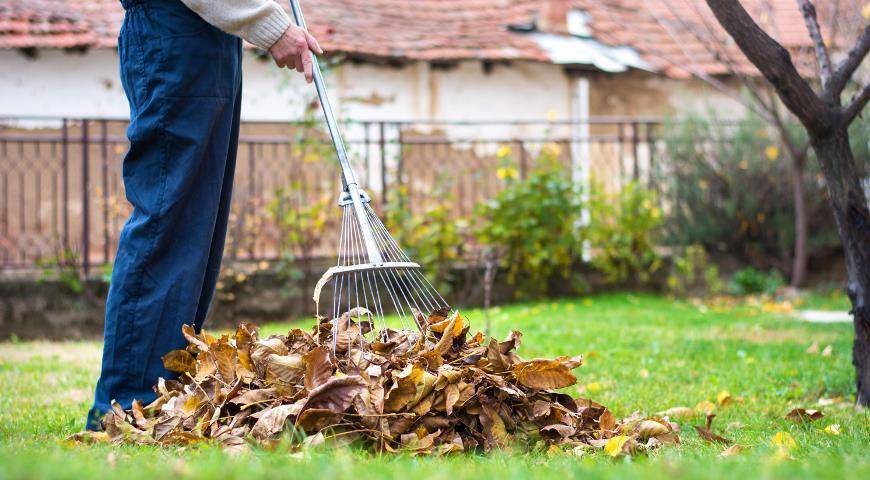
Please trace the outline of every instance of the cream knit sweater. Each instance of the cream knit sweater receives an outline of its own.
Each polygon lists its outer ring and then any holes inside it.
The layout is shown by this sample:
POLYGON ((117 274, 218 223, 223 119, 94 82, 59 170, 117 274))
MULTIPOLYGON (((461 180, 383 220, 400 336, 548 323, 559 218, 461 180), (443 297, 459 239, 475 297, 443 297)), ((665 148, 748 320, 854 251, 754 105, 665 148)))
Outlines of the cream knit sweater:
POLYGON ((256 46, 267 51, 283 34, 289 26, 291 21, 287 13, 274 0, 180 0, 188 7, 209 23, 225 32, 241 37, 256 46))

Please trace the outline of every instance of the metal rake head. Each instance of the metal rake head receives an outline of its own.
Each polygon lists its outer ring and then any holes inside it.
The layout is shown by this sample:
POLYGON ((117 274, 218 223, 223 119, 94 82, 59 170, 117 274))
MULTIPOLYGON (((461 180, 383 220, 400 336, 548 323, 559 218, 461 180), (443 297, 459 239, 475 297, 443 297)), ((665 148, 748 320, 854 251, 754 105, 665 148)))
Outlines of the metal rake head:
POLYGON ((319 303, 321 289, 328 284, 333 290, 331 310, 333 352, 345 350, 340 338, 347 337, 350 332, 359 336, 359 346, 364 349, 367 343, 362 337, 371 332, 382 337, 376 340, 385 341, 389 334, 385 321, 386 315, 395 314, 403 330, 416 330, 424 334, 427 329, 425 320, 431 312, 449 310, 449 305, 423 274, 421 266, 410 259, 400 247, 371 207, 369 198, 363 191, 357 191, 360 201, 358 206, 350 192, 344 191, 339 203, 343 213, 339 241, 339 252, 337 265, 328 269, 315 288, 315 301, 319 303))

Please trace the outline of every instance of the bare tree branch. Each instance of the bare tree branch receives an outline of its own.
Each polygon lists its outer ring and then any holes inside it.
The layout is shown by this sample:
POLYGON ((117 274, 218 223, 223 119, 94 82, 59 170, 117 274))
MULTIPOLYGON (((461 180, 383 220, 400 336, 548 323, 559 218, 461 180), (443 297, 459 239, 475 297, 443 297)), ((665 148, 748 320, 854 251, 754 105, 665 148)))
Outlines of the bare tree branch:
POLYGON ((820 78, 822 91, 826 89, 832 73, 832 66, 825 43, 820 30, 817 14, 815 7, 810 0, 796 0, 803 15, 806 26, 813 43, 819 67, 820 78))
POLYGON ((746 56, 761 72, 777 91, 784 104, 793 112, 810 131, 817 134, 827 131, 833 124, 831 112, 797 71, 788 52, 782 46, 763 31, 754 21, 738 0, 707 0, 707 3, 719 22, 734 40, 746 56))
POLYGON ((870 84, 864 86, 862 90, 853 97, 849 103, 843 110, 843 119, 846 125, 850 124, 853 119, 858 115, 859 115, 870 99, 870 84))
MULTIPOLYGON (((669 0, 664 0, 665 4, 674 15, 674 18, 680 29, 694 37, 709 55, 726 66, 729 74, 740 81, 744 85, 745 89, 755 100, 754 102, 708 73, 699 66, 700 62, 695 54, 685 47, 685 43, 668 21, 659 15, 647 5, 647 12, 667 33, 679 48, 682 53, 691 63, 677 63, 673 58, 667 55, 656 55, 674 67, 684 70, 705 82, 720 92, 735 100, 770 124, 773 120, 769 111, 770 107, 759 95, 755 87, 726 52, 721 52, 710 44, 723 45, 717 40, 714 30, 704 21, 705 32, 700 32, 691 24, 675 13, 679 11, 669 0)), ((699 11, 695 11, 699 18, 703 18, 699 11)))
POLYGON ((835 105, 839 105, 839 97, 852 75, 867 55, 870 50, 870 23, 865 28, 855 45, 844 60, 839 64, 832 74, 828 87, 824 90, 823 97, 826 101, 835 102, 835 105))

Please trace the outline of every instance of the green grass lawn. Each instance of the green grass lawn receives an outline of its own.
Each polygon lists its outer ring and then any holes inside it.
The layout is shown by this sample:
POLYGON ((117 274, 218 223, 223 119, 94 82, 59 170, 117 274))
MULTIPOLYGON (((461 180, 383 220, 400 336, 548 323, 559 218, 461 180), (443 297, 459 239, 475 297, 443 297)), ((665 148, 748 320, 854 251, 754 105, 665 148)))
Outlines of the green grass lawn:
MULTIPOLYGON (((703 420, 680 421, 682 443, 640 457, 613 459, 600 452, 584 456, 502 453, 488 456, 462 455, 446 458, 418 458, 369 455, 352 450, 318 451, 301 456, 260 449, 238 458, 210 446, 166 449, 148 447, 71 445, 63 439, 81 428, 98 370, 100 344, 93 342, 50 343, 46 342, 0 343, 0 478, 56 477, 77 479, 109 475, 127 478, 300 478, 315 479, 338 478, 501 479, 614 477, 618 478, 709 477, 783 478, 787 477, 870 478, 870 413, 854 410, 851 353, 851 324, 814 325, 745 305, 709 307, 647 295, 615 294, 587 298, 515 305, 491 310, 493 334, 501 339, 512 328, 525 333, 519 353, 526 358, 584 353, 588 363, 575 371, 580 383, 568 390, 596 400, 610 407, 619 418, 638 411, 645 415, 676 406, 693 407, 705 400, 716 403, 719 392, 728 391, 738 401, 718 409, 715 425, 722 435, 751 448, 736 457, 720 458, 721 446, 702 442, 691 426, 703 420), (810 424, 795 424, 782 417, 794 406, 822 409, 826 417, 810 424), (770 441, 779 430, 790 433, 797 445, 784 460, 770 441), (831 355, 805 351, 816 341, 821 352, 830 344, 831 355), (832 423, 840 426, 839 436, 824 432, 832 423), (833 403, 819 406, 819 399, 835 399, 833 403)), ((483 329, 483 312, 467 312, 475 327, 483 329)), ((264 325, 265 333, 287 331, 288 325, 264 325)))

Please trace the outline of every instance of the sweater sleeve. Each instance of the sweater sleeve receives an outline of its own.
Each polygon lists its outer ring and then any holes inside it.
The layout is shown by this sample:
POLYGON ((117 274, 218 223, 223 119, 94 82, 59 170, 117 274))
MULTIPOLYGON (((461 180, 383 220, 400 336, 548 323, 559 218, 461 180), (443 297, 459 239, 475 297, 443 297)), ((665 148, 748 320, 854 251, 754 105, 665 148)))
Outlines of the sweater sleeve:
POLYGON ((284 9, 272 0, 181 0, 186 6, 202 17, 205 21, 226 32, 240 37, 263 50, 268 50, 283 34, 290 25, 291 21, 284 9))

